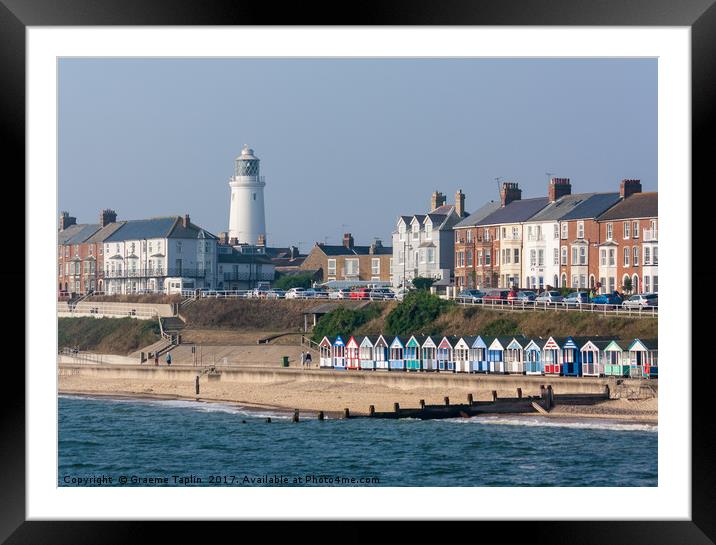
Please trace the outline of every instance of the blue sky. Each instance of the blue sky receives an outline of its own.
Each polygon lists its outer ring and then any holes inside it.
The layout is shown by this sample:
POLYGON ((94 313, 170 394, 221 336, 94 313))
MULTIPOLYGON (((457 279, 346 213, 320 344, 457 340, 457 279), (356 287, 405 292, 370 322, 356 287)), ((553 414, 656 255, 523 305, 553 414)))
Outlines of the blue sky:
POLYGON ((351 231, 358 245, 378 237, 388 241, 398 215, 426 212, 432 191, 441 190, 453 204, 456 189, 464 190, 468 212, 497 197, 496 177, 520 183, 524 198, 546 194, 547 172, 572 179, 573 192, 616 191, 621 178, 641 178, 644 191, 657 190, 657 61, 653 59, 578 59, 62 59, 59 64, 59 210, 67 210, 81 222, 96 222, 101 208, 115 208, 120 220, 188 213, 194 222, 215 233, 228 229, 229 193, 228 180, 242 145, 248 143, 260 158, 265 181, 266 218, 269 245, 299 244, 304 252, 316 241, 340 244, 342 232, 351 231))

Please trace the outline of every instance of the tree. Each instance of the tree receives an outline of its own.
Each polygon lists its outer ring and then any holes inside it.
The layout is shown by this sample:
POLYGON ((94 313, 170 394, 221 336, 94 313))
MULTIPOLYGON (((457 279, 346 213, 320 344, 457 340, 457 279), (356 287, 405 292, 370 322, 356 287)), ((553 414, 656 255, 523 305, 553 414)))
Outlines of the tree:
POLYGON ((417 277, 412 280, 413 287, 419 290, 428 290, 436 280, 432 278, 421 277, 417 277))
POLYGON ((627 276, 624 280, 624 282, 622 288, 625 292, 630 293, 631 293, 632 289, 633 289, 632 280, 631 278, 627 276))
POLYGON ((434 321, 447 309, 455 304, 442 299, 424 290, 417 290, 406 295, 403 301, 392 310, 388 315, 385 322, 386 333, 390 335, 407 335, 416 333, 425 334, 434 334, 436 330, 434 321))

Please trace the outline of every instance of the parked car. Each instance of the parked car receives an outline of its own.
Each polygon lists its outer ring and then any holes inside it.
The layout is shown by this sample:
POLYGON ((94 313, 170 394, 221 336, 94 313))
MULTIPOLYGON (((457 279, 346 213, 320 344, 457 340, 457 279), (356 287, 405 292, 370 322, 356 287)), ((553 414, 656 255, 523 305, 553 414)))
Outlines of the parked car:
POLYGON ((590 302, 589 296, 587 292, 581 292, 577 291, 568 294, 562 301, 562 305, 566 307, 578 307, 584 304, 589 304, 590 302))
POLYGON ((403 288, 398 288, 394 290, 394 298, 399 301, 403 300, 406 294, 407 294, 412 290, 410 290, 403 288))
POLYGON ((281 289, 275 288, 267 291, 266 296, 266 298, 272 299, 276 299, 285 298, 286 292, 281 289))
POLYGON ((257 287, 252 290, 252 297, 257 298, 266 298, 269 291, 269 289, 265 287, 257 287))
POLYGON ((370 288, 356 288, 350 292, 350 294, 349 298, 352 299, 368 299, 369 297, 370 288))
POLYGON ((394 299, 395 295, 390 289, 386 288, 372 288, 368 293, 369 299, 374 300, 383 300, 394 299))
POLYGON ((285 295, 285 299, 302 299, 307 297, 306 288, 299 287, 295 287, 288 290, 285 295))
POLYGON ((509 293, 509 290, 503 289, 493 289, 491 290, 486 290, 485 294, 483 297, 483 302, 505 302, 509 293))
POLYGON ((329 293, 327 289, 322 287, 317 287, 315 288, 310 288, 312 289, 308 290, 313 292, 311 296, 311 297, 318 298, 328 299, 329 297, 329 293))
POLYGON ((462 291, 458 293, 456 299, 463 302, 481 302, 484 296, 485 296, 485 292, 475 289, 468 289, 462 291))
POLYGON ((519 303, 535 301, 536 297, 536 292, 527 290, 521 291, 512 290, 508 294, 507 300, 511 302, 515 302, 519 303))
POLYGON ((596 296, 592 298, 591 302, 594 304, 608 306, 618 306, 622 304, 623 300, 621 296, 616 292, 609 294, 601 294, 596 296))
POLYGON ((351 290, 346 288, 341 288, 330 291, 328 295, 329 299, 348 299, 350 296, 351 290))
POLYGON ((559 291, 553 290, 548 290, 550 291, 545 291, 539 294, 535 299, 536 302, 543 303, 557 303, 562 301, 563 297, 559 291))
POLYGON ((654 293, 647 293, 645 294, 636 294, 632 295, 623 302, 622 305, 623 308, 633 308, 654 307, 658 307, 658 295, 654 293))

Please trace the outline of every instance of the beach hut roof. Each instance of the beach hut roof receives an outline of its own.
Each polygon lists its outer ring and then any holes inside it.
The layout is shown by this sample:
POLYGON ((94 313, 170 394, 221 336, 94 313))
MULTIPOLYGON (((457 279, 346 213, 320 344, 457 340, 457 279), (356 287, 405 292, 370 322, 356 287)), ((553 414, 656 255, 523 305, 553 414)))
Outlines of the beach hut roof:
POLYGON ((541 339, 534 340, 536 339, 531 338, 527 344, 523 346, 525 350, 541 350, 541 345, 536 341, 541 339))
POLYGON ((364 336, 363 338, 362 336, 361 346, 364 345, 368 345, 368 344, 372 346, 374 345, 378 338, 379 337, 373 336, 364 336))
POLYGON ((409 344, 410 340, 414 339, 416 343, 421 347, 428 337, 424 335, 412 335, 408 341, 409 344))
POLYGON ((406 341, 405 337, 397 336, 396 335, 390 343, 391 347, 397 343, 404 347, 406 343, 406 341))
POLYGON ((468 344, 468 346, 472 348, 475 342, 479 337, 477 336, 462 336, 464 337, 460 337, 468 344))
POLYGON ((658 349, 658 339, 639 339, 637 338, 632 341, 629 346, 628 350, 633 350, 633 347, 638 343, 648 350, 654 350, 658 349))
POLYGON ((612 341, 612 339, 595 338, 589 338, 584 342, 580 344, 580 349, 583 349, 587 345, 591 343, 595 347, 600 350, 604 350, 612 341))
POLYGON ((625 340, 613 339, 607 345, 606 349, 610 348, 613 345, 617 348, 623 351, 629 345, 628 341, 625 340))
POLYGON ((347 344, 352 340, 359 346, 364 338, 364 336, 357 335, 355 336, 351 336, 347 344))

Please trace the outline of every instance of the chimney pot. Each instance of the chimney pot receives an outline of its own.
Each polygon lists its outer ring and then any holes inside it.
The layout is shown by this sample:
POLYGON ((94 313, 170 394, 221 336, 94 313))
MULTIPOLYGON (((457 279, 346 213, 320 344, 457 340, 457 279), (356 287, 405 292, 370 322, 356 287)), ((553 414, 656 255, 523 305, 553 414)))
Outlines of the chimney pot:
POLYGON ((72 225, 76 225, 76 217, 71 217, 67 211, 63 211, 60 215, 59 227, 60 231, 65 229, 72 225))
POLYGON ((622 199, 625 199, 636 193, 642 193, 642 186, 640 180, 636 179, 623 179, 620 184, 620 195, 622 199))
POLYGON ((455 211, 459 217, 465 217, 465 205, 464 207, 465 200, 465 196, 461 189, 456 192, 455 201, 455 211))
POLYGON ((446 201, 446 197, 440 192, 436 191, 432 194, 431 203, 431 211, 439 207, 444 205, 446 201))
POLYGON ((553 202, 559 199, 564 196, 571 194, 571 184, 569 178, 561 178, 551 177, 549 183, 548 188, 548 192, 549 202, 553 202))
POLYGON ((343 243, 344 247, 349 248, 353 248, 354 244, 354 240, 351 234, 352 233, 344 233, 343 238, 343 243))
POLYGON ((501 206, 504 207, 510 203, 516 200, 521 200, 521 191, 518 186, 517 182, 503 182, 501 192, 500 190, 501 202, 501 206))
POLYGON ((182 223, 185 228, 189 226, 190 222, 190 217, 188 213, 186 214, 185 214, 183 218, 182 223))

